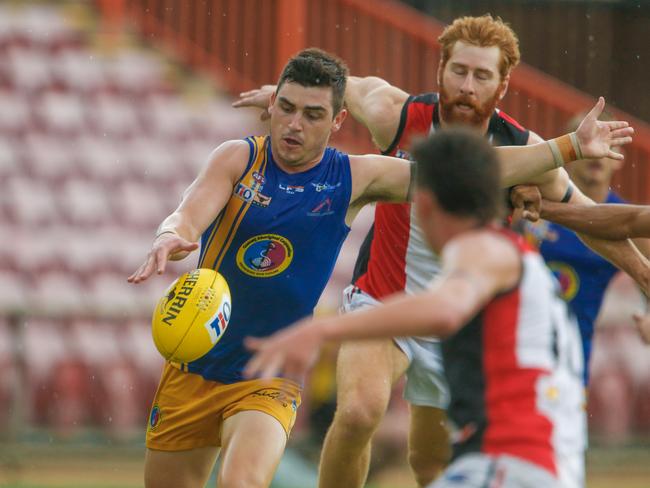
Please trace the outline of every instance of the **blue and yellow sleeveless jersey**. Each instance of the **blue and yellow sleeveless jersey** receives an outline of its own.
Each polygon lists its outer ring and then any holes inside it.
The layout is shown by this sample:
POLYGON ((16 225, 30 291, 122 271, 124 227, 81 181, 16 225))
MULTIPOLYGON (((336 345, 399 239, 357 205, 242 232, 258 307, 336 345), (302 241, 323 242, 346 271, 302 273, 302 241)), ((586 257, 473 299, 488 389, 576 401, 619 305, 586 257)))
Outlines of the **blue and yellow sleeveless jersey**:
POLYGON ((202 235, 199 267, 218 269, 228 282, 232 298, 232 312, 226 333, 212 351, 198 361, 181 365, 183 369, 226 384, 242 380, 242 370, 251 355, 242 344, 246 336, 267 336, 311 314, 331 274, 342 244, 349 231, 345 218, 351 196, 351 174, 348 156, 332 148, 327 148, 319 164, 305 172, 288 174, 274 162, 269 137, 248 137, 250 156, 246 170, 235 186, 226 207, 202 235))
MULTIPOLYGON (((540 252, 559 282, 563 297, 569 304, 578 321, 582 338, 584 358, 584 383, 588 384, 589 360, 591 355, 594 324, 600 309, 607 286, 617 272, 617 268, 583 244, 574 232, 554 223, 541 221, 538 225, 528 226, 527 230, 538 243, 540 252)), ((622 199, 613 192, 609 192, 605 203, 623 203, 622 199)))

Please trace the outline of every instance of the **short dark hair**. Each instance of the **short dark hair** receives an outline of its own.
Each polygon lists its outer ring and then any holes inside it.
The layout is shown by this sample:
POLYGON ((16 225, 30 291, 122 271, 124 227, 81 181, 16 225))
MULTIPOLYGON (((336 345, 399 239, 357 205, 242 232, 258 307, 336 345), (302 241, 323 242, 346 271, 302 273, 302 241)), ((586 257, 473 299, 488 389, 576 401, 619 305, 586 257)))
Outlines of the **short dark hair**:
POLYGON ((417 166, 417 187, 433 192, 442 209, 454 215, 477 218, 482 225, 502 215, 503 203, 500 188, 500 169, 496 152, 487 140, 478 134, 467 129, 459 128, 452 128, 442 131, 416 144, 412 150, 417 166))
POLYGON ((301 51, 289 60, 281 74, 277 86, 277 92, 285 82, 294 82, 306 87, 324 87, 328 86, 332 88, 332 98, 333 114, 337 115, 343 106, 348 70, 346 64, 339 58, 318 48, 309 48, 301 51))

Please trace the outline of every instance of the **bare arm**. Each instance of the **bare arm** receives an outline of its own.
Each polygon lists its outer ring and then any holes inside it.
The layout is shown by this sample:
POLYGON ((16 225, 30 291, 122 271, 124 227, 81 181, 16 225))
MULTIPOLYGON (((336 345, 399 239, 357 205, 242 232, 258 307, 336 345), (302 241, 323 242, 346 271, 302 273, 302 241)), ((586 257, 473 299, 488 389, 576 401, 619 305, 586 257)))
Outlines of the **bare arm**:
POLYGON ((245 344, 257 353, 247 366, 246 373, 250 377, 259 374, 266 377, 276 376, 279 370, 294 378, 301 378, 316 358, 319 347, 326 340, 345 340, 367 338, 392 337, 399 335, 435 335, 443 338, 453 334, 459 329, 499 292, 511 288, 518 280, 521 271, 520 259, 513 246, 501 237, 480 230, 460 237, 446 247, 443 256, 443 271, 427 292, 413 296, 402 295, 387 301, 384 306, 331 318, 306 320, 267 339, 248 339, 245 344))
POLYGON ((541 208, 540 217, 552 221, 578 232, 597 238, 619 240, 634 237, 650 237, 650 206, 614 204, 584 205, 570 205, 544 200, 541 208))
POLYGON ((367 127, 371 134, 374 143, 382 151, 387 149, 394 140, 399 126, 402 108, 408 98, 408 94, 399 88, 393 86, 381 78, 375 77, 360 77, 348 76, 345 99, 348 110, 354 118, 367 127))
POLYGON ((212 152, 205 167, 185 192, 181 203, 175 211, 163 220, 158 230, 156 238, 143 264, 128 278, 128 282, 137 283, 146 280, 153 272, 163 273, 168 259, 182 259, 198 247, 197 241, 202 233, 217 216, 227 203, 236 181, 244 171, 249 153, 248 144, 244 141, 227 141, 212 152))

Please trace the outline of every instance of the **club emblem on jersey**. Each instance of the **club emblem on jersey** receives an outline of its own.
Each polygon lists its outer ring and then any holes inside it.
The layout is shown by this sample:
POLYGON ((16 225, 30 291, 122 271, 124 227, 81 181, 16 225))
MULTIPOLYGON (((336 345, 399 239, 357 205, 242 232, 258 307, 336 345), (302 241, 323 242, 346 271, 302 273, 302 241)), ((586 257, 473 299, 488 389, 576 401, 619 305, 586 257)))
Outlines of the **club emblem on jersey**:
POLYGON ((248 275, 262 278, 275 276, 283 272, 290 264, 293 258, 293 248, 291 242, 282 236, 275 234, 263 234, 252 237, 242 244, 237 253, 237 264, 240 270, 248 275))
POLYGON ((152 407, 152 409, 150 414, 149 423, 149 430, 153 431, 159 425, 162 420, 162 413, 160 408, 157 404, 152 407))
POLYGON ((332 203, 331 197, 326 197, 323 201, 314 207, 311 211, 306 214, 309 216, 316 217, 320 217, 330 215, 335 212, 331 209, 332 203))
POLYGON ((571 301, 576 295, 580 286, 580 279, 574 268, 565 263, 557 262, 549 262, 547 264, 555 276, 560 286, 562 297, 565 301, 571 301))

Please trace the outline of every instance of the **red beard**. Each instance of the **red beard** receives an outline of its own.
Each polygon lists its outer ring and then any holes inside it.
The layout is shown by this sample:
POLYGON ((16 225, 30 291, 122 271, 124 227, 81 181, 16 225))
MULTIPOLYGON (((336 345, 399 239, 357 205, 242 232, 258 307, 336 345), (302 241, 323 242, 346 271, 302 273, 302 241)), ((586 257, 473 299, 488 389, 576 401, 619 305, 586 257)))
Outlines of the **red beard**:
POLYGON ((479 104, 475 98, 470 96, 461 94, 457 97, 452 99, 442 83, 440 85, 440 108, 442 120, 449 124, 460 124, 478 127, 485 123, 491 116, 497 106, 499 99, 499 90, 496 90, 492 97, 482 104, 479 104), (472 111, 462 112, 455 110, 458 105, 465 105, 471 107, 472 111))

